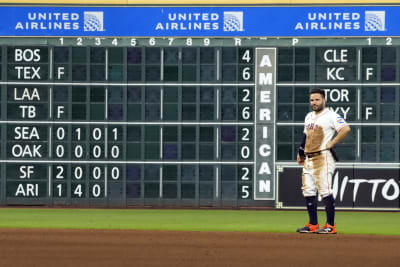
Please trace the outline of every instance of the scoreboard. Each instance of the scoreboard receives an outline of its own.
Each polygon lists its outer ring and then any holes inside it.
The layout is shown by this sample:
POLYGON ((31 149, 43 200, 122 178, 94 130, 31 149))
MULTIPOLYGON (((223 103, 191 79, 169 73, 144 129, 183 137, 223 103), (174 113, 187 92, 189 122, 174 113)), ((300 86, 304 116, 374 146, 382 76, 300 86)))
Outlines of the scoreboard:
POLYGON ((309 90, 317 86, 325 90, 329 107, 344 117, 353 129, 349 137, 336 148, 340 159, 334 185, 340 206, 355 207, 357 193, 372 199, 371 206, 380 201, 379 207, 399 208, 400 132, 399 96, 400 30, 395 19, 400 13, 400 6, 322 6, 318 7, 274 6, 161 7, 27 6, 0 6, 1 21, 0 38, 1 83, 0 108, 0 204, 5 205, 70 205, 117 206, 140 205, 205 206, 297 206, 291 196, 301 196, 299 184, 301 170, 296 163, 297 146, 302 136, 304 118, 309 110, 309 90), (352 194, 352 200, 346 200, 346 194, 352 194))

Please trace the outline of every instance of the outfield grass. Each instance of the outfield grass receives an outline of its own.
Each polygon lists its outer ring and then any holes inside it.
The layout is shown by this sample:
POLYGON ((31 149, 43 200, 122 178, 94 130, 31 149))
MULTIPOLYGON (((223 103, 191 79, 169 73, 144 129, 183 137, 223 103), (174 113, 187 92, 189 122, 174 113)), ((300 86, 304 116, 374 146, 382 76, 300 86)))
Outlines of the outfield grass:
MULTIPOLYGON (((233 231, 256 232, 279 232, 292 233, 307 221, 306 211, 258 211, 236 210, 170 210, 164 209, 160 210, 154 209, 51 209, 21 208, 0 208, 0 228, 54 228, 77 229, 122 229, 155 230, 200 231, 233 231)), ((336 212, 337 230, 342 234, 400 235, 400 212, 346 212, 336 212)), ((325 212, 319 212, 320 223, 325 222, 325 212)))

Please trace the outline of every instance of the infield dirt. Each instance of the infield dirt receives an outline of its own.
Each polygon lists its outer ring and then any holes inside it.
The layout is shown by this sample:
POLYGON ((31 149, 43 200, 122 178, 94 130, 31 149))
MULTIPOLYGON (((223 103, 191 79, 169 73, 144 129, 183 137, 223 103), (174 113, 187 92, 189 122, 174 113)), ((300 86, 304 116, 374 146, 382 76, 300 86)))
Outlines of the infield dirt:
POLYGON ((336 266, 399 266, 400 258, 400 236, 348 235, 329 235, 237 232, 199 232, 112 230, 74 230, 52 229, 0 229, 0 266, 38 266, 42 267, 51 266, 140 266, 243 266, 336 266))

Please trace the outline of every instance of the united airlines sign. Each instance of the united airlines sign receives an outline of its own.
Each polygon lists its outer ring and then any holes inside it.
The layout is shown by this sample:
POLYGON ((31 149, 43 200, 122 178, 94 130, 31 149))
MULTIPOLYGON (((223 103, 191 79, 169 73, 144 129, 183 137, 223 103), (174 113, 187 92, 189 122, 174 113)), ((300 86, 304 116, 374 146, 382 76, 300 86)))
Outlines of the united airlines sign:
POLYGON ((297 22, 294 28, 297 31, 330 31, 335 30, 346 31, 359 31, 363 29, 367 32, 373 32, 377 31, 379 32, 386 31, 385 24, 386 20, 385 18, 386 12, 384 11, 369 10, 364 12, 364 14, 357 12, 308 12, 306 18, 302 20, 297 22), (364 17, 364 20, 361 18, 364 17))
POLYGON ((21 18, 16 21, 14 29, 18 32, 25 31, 35 32, 52 31, 61 31, 65 32, 74 31, 78 31, 82 29, 82 27, 84 31, 103 31, 103 27, 104 23, 103 18, 103 11, 97 12, 90 11, 78 12, 52 12, 40 11, 36 12, 34 11, 32 12, 28 12, 21 18), (83 22, 81 18, 82 18, 83 16, 83 22))
POLYGON ((2 18, 0 30, 0 36, 135 36, 139 37, 154 36, 305 36, 378 36, 384 34, 388 36, 400 36, 400 30, 397 20, 400 14, 400 6, 340 6, 318 7, 295 7, 291 6, 269 7, 242 7, 238 6, 232 7, 101 7, 11 6, 0 6, 0 14, 2 18))

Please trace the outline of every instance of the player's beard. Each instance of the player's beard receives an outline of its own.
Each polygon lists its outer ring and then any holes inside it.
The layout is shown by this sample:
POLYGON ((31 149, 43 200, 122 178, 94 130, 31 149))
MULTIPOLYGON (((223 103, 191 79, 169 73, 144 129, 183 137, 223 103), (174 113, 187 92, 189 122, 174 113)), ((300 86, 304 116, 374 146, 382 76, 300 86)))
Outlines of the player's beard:
POLYGON ((312 110, 316 112, 320 112, 321 111, 325 108, 323 103, 319 104, 321 105, 313 104, 315 105, 311 105, 312 110))

